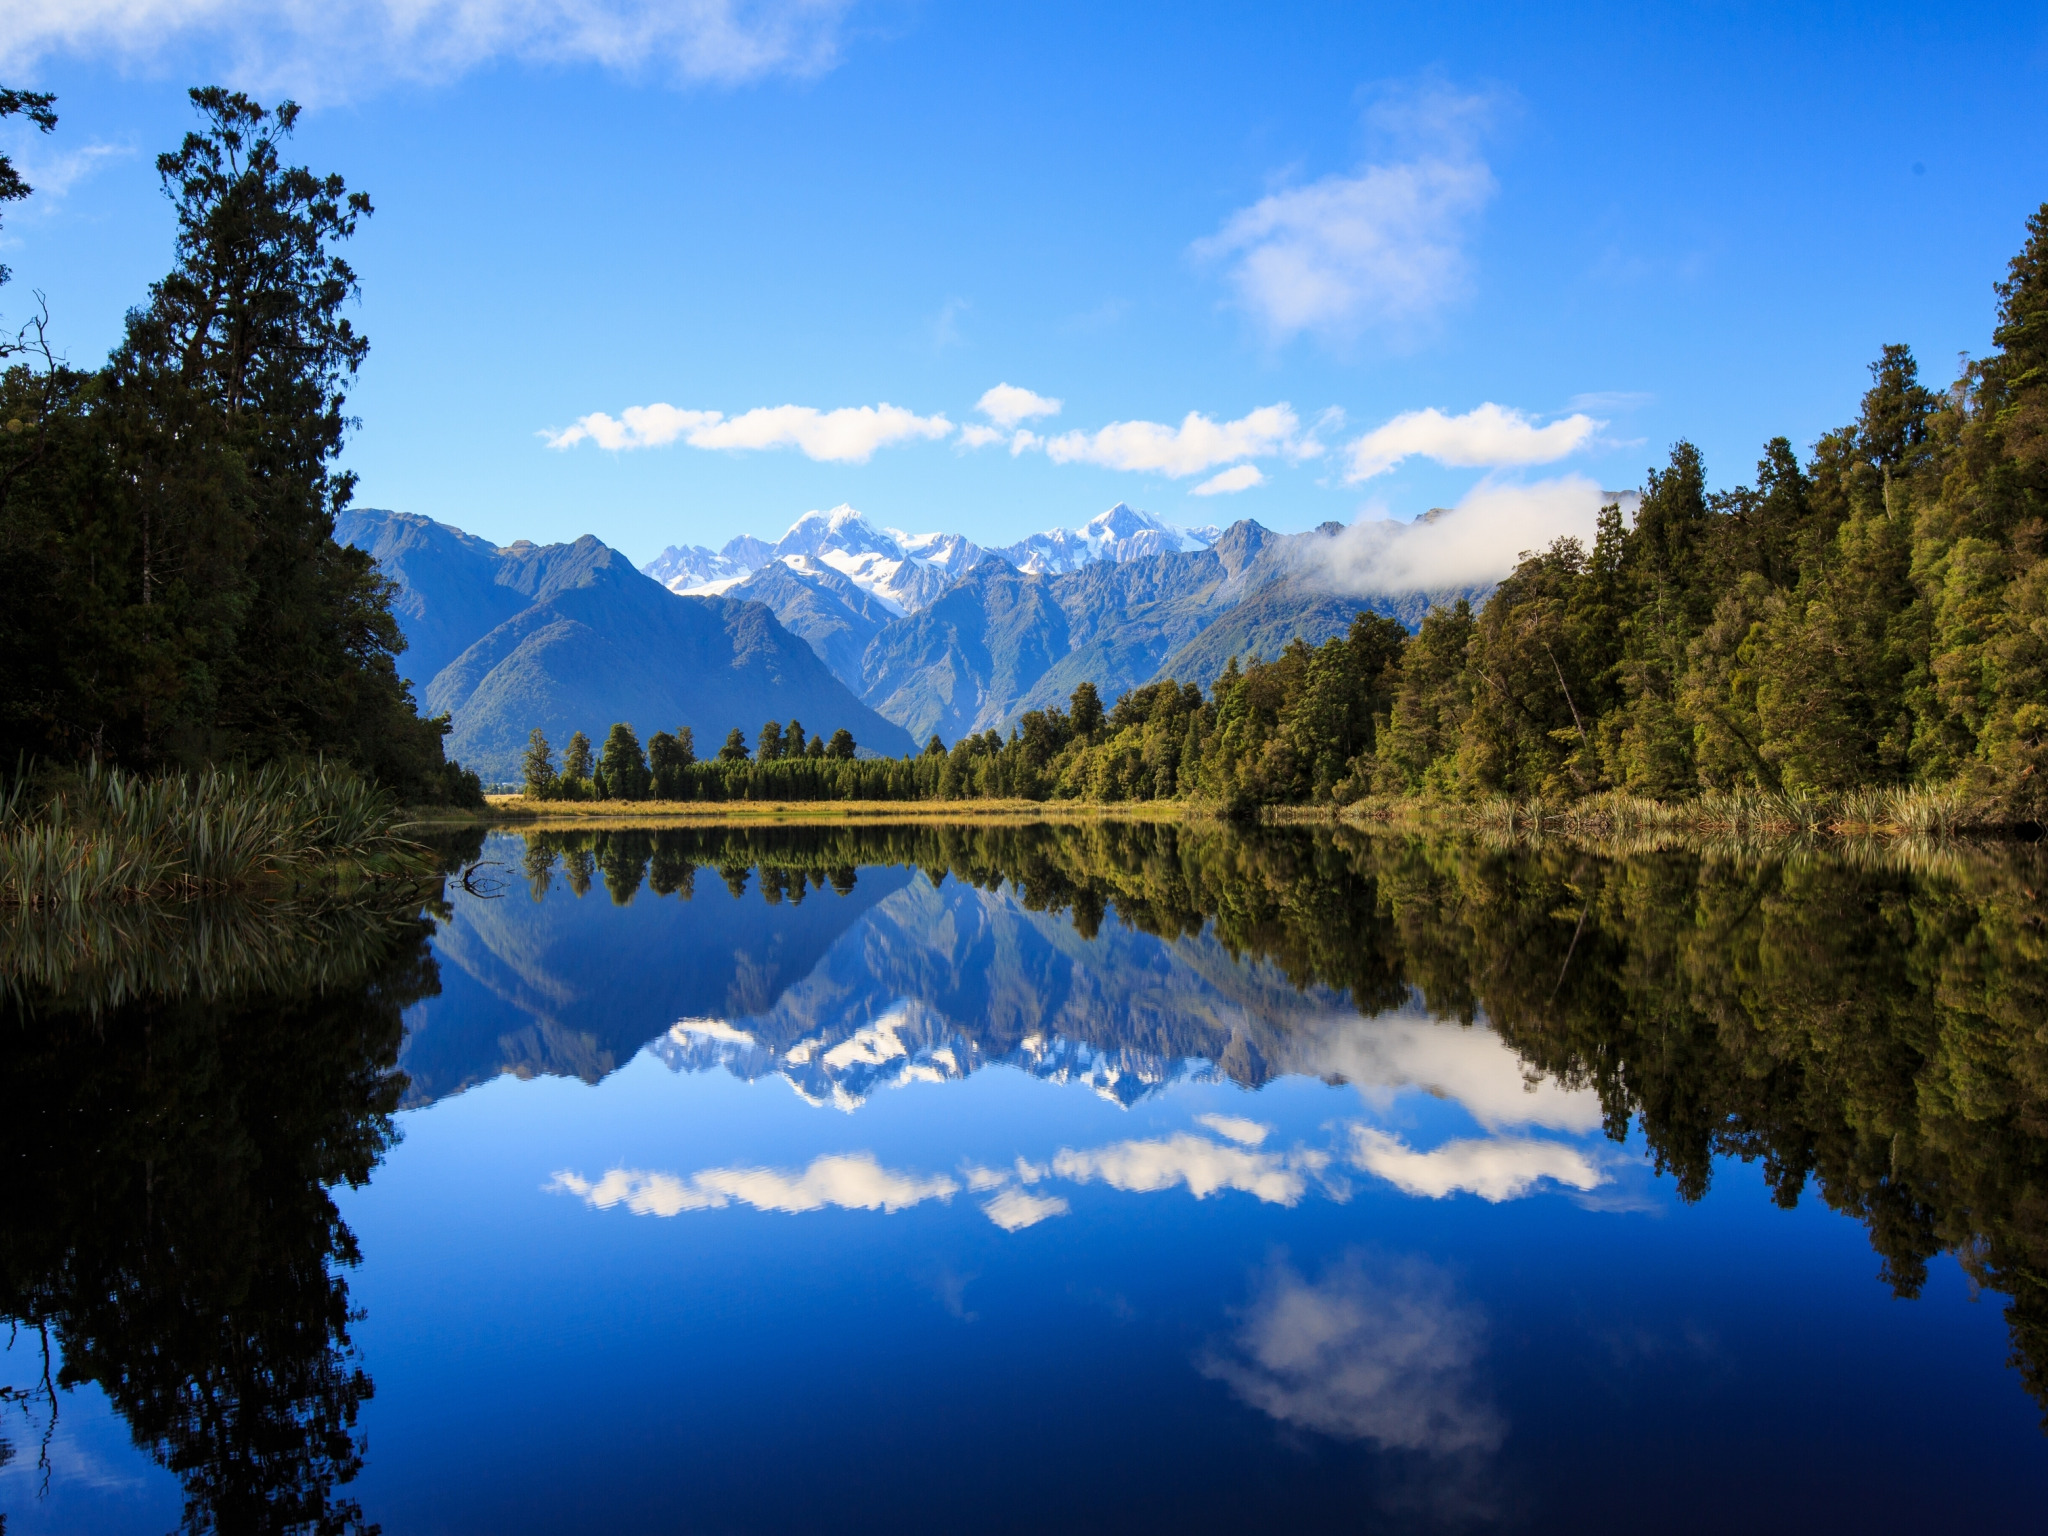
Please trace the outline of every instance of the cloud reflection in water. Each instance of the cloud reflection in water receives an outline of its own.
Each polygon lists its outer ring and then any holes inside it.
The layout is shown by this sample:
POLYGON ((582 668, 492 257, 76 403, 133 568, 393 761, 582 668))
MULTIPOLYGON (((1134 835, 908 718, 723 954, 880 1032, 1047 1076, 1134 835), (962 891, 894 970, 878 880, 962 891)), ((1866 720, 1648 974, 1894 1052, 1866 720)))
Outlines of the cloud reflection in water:
POLYGON ((1198 1362, 1203 1374, 1225 1383, 1241 1400, 1282 1423, 1338 1438, 1368 1441, 1384 1449, 1443 1455, 1490 1452, 1500 1444, 1506 1426, 1474 1377, 1484 1341, 1484 1317, 1454 1301, 1450 1278, 1418 1260, 1406 1260, 1376 1276, 1352 1253, 1311 1284, 1284 1262, 1267 1272, 1227 1348, 1213 1349, 1198 1362))

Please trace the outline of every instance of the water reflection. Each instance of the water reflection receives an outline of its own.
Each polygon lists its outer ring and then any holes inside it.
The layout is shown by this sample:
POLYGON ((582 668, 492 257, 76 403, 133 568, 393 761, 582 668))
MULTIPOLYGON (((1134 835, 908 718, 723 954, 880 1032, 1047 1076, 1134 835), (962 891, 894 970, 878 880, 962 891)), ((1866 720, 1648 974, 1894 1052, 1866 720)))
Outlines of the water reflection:
POLYGON ((357 1415, 373 1389, 353 1350, 347 1270, 360 1254, 329 1193, 336 1185, 362 1185, 392 1141, 402 1011, 434 990, 427 926, 412 905, 309 910, 231 908, 127 909, 66 924, 66 914, 12 914, 6 921, 10 984, 0 996, 0 1141, 9 1175, 0 1185, 0 1314, 35 1342, 11 1351, 9 1392, 40 1466, 30 1476, 42 1488, 53 1474, 117 1489, 135 1481, 63 1454, 58 1420, 73 1389, 96 1384, 120 1415, 136 1445, 180 1482, 188 1530, 358 1530, 362 1511, 345 1490, 363 1465, 357 1415), (56 975, 45 962, 56 952, 78 960, 56 975), (157 950, 129 950, 139 934, 157 950))
MULTIPOLYGON (((1063 827, 762 828, 494 837, 450 856, 506 873, 378 907, 256 911, 206 906, 0 921, 0 1089, 21 1112, 0 1121, 11 1176, 0 1196, 0 1311, 27 1331, 6 1361, 15 1466, 0 1471, 5 1497, 32 1496, 40 1453, 59 1488, 135 1480, 118 1457, 88 1472, 49 1419, 94 1385, 148 1458, 175 1476, 188 1529, 356 1529, 371 1379, 357 1346, 360 1244, 341 1214, 394 1144, 402 1106, 427 1129, 524 1079, 746 1083, 816 1132, 751 1138, 737 1113, 672 1146, 597 1135, 521 1173, 519 1221, 551 1225, 496 1261, 515 1271, 673 1237, 656 1268, 732 1264, 714 1306, 772 1283, 785 1310, 819 1306, 898 1234, 955 1215, 997 1251, 1050 1265, 1110 1213, 1137 1232, 1197 1211, 1212 1224, 1345 1215, 1371 1197, 1434 1213, 1477 1209, 1541 1250, 1536 1194, 1613 1210, 1641 1184, 1638 1150, 1689 1200, 1745 1160, 1784 1207, 1810 1194, 1861 1223, 1895 1292, 1914 1296, 1943 1252, 2004 1304, 2016 1368, 2038 1401, 2048 1386, 2048 1054, 2048 865, 2035 847, 1892 852, 1484 845, 1343 831, 1099 824, 1063 827), (1010 1147, 948 1107, 1005 1081, 1112 1118, 1034 1120, 1010 1147), (750 1211, 797 1237, 759 1238, 750 1211)), ((1498 1514, 1490 1469, 1539 1426, 1506 1395, 1498 1293, 1482 1303, 1467 1272, 1356 1248, 1352 1233, 1333 1251, 1214 1271, 1160 1402, 1206 1388, 1269 1434, 1404 1462, 1428 1521, 1498 1514)), ((992 1315, 974 1266, 935 1256, 922 1283, 955 1323, 992 1315)), ((1601 1318, 1616 1363, 1693 1356, 1601 1318)), ((426 1281, 382 1302, 380 1326, 434 1307, 426 1281)), ((1095 1366, 1073 1362, 1058 1412, 1082 1414, 1095 1366)), ((451 1417, 490 1408, 455 1376, 436 1386, 451 1417)), ((453 1208, 483 1175, 443 1149, 453 1208)), ((1185 1236, 1150 1257, 1160 1273, 1200 1258, 1185 1236)), ((1177 1433, 1228 1440, 1226 1420, 1182 1418, 1177 1433)), ((690 1375, 743 1398, 747 1376, 690 1375)), ((780 1397, 763 1432, 806 1408, 780 1397)), ((1105 1280, 1103 1307, 1142 1314, 1105 1280)), ((703 1414, 739 1412, 708 1385, 703 1414)))
MULTIPOLYGON (((1688 1199, 1705 1193, 1718 1157, 1759 1162, 1779 1203, 1793 1205, 1811 1180, 1827 1203, 1864 1221, 1895 1292, 1916 1295, 1935 1254, 1954 1252, 1977 1283, 2008 1297, 2017 1362, 2036 1398, 2048 1403, 2048 1294, 2028 1279, 2048 1256, 2040 1192, 2048 1187, 2048 865, 2039 846, 1774 850, 1647 847, 1614 857, 1574 845, 1508 846, 1324 831, 1100 823, 1080 826, 702 829, 531 837, 520 857, 537 890, 566 869, 572 890, 601 871, 609 909, 511 901, 459 917, 441 952, 485 983, 524 965, 526 991, 498 983, 532 1021, 451 1075, 472 1082, 501 1070, 602 1072, 644 1040, 675 1069, 781 1075, 810 1100, 850 1110, 884 1087, 1004 1066, 1094 1087, 1127 1104, 1188 1075, 1216 1074, 1251 1087, 1294 1073, 1353 1083, 1367 1101, 1413 1083, 1458 1101, 1488 1130, 1641 1132, 1655 1164, 1688 1199), (718 885, 687 887, 680 870, 719 869, 718 885), (524 1045, 544 1036, 556 1045, 545 1062, 524 1045)), ((1511 1198, 1546 1180, 1585 1192, 1601 1179, 1585 1152, 1541 1137, 1503 1134, 1424 1148, 1360 1127, 1342 1160, 1418 1195, 1511 1198)), ((1168 1142, 1131 1152, 1064 1150, 1073 1178, 1203 1184, 1231 1166, 1230 1187, 1292 1190, 1307 1171, 1237 1169, 1223 1147, 1168 1142)))
POLYGON ((1269 1267, 1229 1343, 1205 1354, 1202 1372, 1229 1385, 1240 1398, 1278 1421, 1321 1433, 1436 1456, 1495 1450, 1506 1429, 1475 1372, 1486 1334, 1483 1314, 1457 1300, 1455 1278, 1412 1256, 1368 1270, 1365 1256, 1353 1250, 1310 1283, 1282 1260, 1269 1267))

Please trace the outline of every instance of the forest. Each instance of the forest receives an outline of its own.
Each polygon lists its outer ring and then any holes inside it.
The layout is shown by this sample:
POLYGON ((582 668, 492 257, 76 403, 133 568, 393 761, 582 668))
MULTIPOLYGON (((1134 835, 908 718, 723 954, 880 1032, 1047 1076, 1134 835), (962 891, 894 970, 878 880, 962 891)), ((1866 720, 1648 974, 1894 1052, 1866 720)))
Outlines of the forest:
POLYGON ((1946 822, 2035 826, 2048 819, 2048 203, 1996 289, 1995 349, 1939 392, 1926 386, 1907 346, 1883 347, 1854 420, 1799 454, 1783 436, 1765 443, 1751 483, 1715 491, 1698 449, 1683 441, 1651 472, 1633 522, 1606 506, 1592 548, 1570 538, 1527 555, 1476 610, 1464 602, 1429 612, 1413 636, 1393 620, 1361 612, 1347 636, 1229 664, 1208 691, 1164 678, 1128 692, 1106 709, 1094 685, 1080 685, 1067 708, 1027 712, 1012 730, 931 742, 910 761, 855 760, 771 722, 750 754, 739 729, 710 764, 667 739, 663 764, 615 726, 597 770, 582 734, 559 770, 539 738, 529 760, 528 793, 542 798, 1188 800, 1232 810, 1413 800, 1582 802, 1607 796, 1666 803, 1745 795, 1808 803, 1857 791, 1889 792, 1941 807, 1946 822))
MULTIPOLYGON (((405 642, 390 609, 391 587, 366 556, 333 540, 334 518, 353 493, 354 476, 336 467, 348 428, 347 393, 369 344, 342 311, 357 293, 356 275, 337 250, 373 212, 368 196, 283 158, 299 109, 289 103, 268 111, 243 94, 208 87, 190 93, 201 126, 155 164, 177 216, 173 266, 127 314, 121 339, 103 365, 83 369, 64 360, 39 295, 35 314, 0 343, 0 741, 0 763, 102 764, 154 775, 190 774, 213 764, 343 763, 407 803, 482 804, 476 779, 445 759, 446 719, 423 719, 394 661, 405 642)), ((0 119, 19 117, 46 134, 58 126, 52 96, 0 89, 0 119)), ((0 209, 33 190, 0 154, 0 209)))

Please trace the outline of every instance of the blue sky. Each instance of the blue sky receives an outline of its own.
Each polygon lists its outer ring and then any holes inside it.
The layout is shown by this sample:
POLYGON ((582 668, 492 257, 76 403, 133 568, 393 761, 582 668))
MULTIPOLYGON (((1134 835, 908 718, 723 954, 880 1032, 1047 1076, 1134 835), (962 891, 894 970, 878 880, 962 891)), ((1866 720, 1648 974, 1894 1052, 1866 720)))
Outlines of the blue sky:
POLYGON ((1283 530, 1561 486, 1634 486, 1680 435, 1700 443, 1718 484, 1746 479, 1768 435, 1805 443, 1853 414, 1867 362, 1886 341, 1910 342, 1936 383, 1989 341, 1994 281, 2048 187, 2048 14, 2037 6, 1921 7, 1138 6, 609 0, 332 0, 0 0, 0 82, 58 91, 61 129, 47 141, 6 129, 39 195, 8 213, 1 256, 16 272, 0 308, 17 320, 38 288, 73 359, 97 359, 169 255, 170 218, 150 163, 190 122, 184 87, 214 80, 305 100, 298 156, 371 192, 378 211, 352 246, 373 351, 353 397, 358 503, 423 512, 502 541, 595 533, 642 560, 666 544, 775 533, 807 509, 849 502, 878 523, 1002 542, 1127 501, 1183 525, 1251 517, 1283 530))

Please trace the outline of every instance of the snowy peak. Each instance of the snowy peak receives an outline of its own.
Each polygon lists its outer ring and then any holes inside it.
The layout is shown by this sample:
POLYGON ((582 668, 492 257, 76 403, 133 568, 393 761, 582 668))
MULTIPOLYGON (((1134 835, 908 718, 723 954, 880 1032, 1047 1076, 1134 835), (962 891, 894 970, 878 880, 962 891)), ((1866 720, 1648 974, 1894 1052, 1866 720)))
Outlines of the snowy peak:
POLYGON ((959 534, 938 532, 914 534, 872 525, 849 504, 803 514, 774 544, 743 534, 716 552, 701 546, 672 546, 642 569, 673 591, 692 596, 724 593, 774 561, 805 579, 825 569, 847 578, 898 616, 920 611, 991 552, 1028 574, 1059 575, 1092 565, 1209 548, 1222 534, 1215 528, 1180 529, 1120 502, 1076 529, 1055 528, 989 552, 959 534))
POLYGON ((1207 548, 1219 534, 1215 529, 1182 530, 1120 502, 1091 519, 1078 530, 1054 529, 1038 534, 998 552, 1023 571, 1034 574, 1061 574, 1103 561, 1113 562, 1207 548))
POLYGON ((979 548, 958 534, 937 533, 911 535, 892 529, 877 529, 848 504, 804 514, 773 545, 748 535, 735 538, 716 554, 700 546, 670 547, 644 570, 679 594, 693 596, 722 594, 773 562, 779 563, 800 579, 815 581, 828 572, 846 578, 898 617, 924 608, 981 555, 979 548))
POLYGON ((700 592, 709 587, 721 588, 746 577, 755 567, 742 564, 727 556, 702 546, 670 546, 642 569, 644 573, 676 592, 700 592))
POLYGON ((778 559, 793 555, 817 556, 829 553, 872 556, 901 561, 906 553, 895 538, 874 528, 852 507, 842 504, 828 511, 810 511, 797 520, 773 547, 772 557, 778 559))

